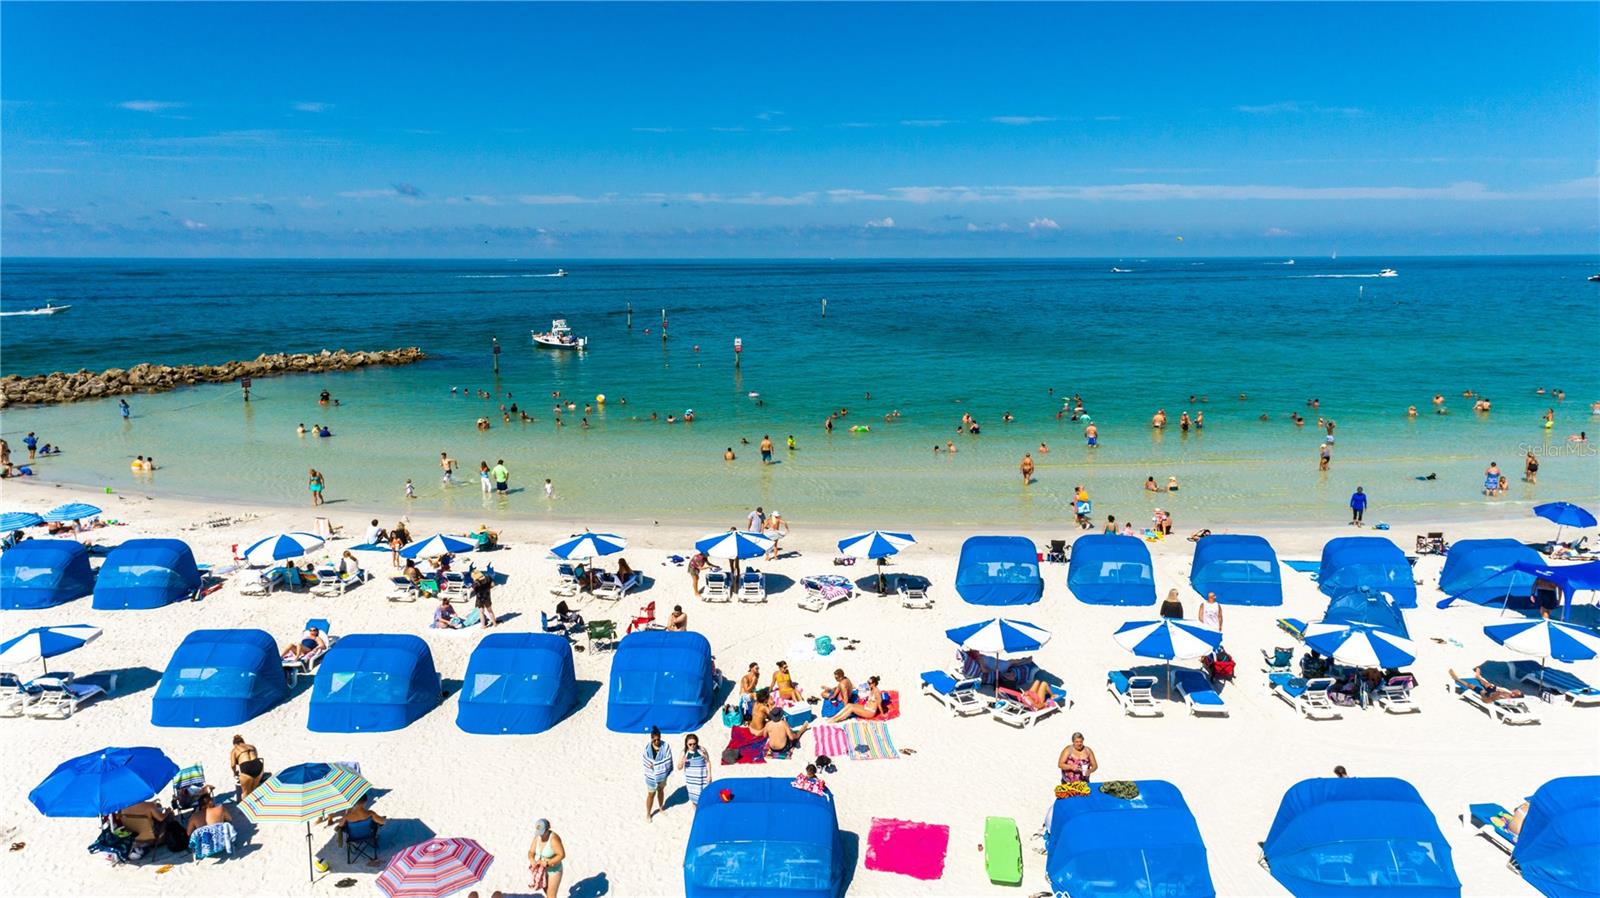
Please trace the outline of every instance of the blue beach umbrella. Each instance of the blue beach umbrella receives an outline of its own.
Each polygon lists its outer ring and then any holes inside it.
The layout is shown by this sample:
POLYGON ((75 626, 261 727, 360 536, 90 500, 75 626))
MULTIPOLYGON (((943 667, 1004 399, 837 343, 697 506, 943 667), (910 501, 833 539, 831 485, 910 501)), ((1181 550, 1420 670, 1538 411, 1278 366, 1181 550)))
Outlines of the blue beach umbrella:
POLYGON ((947 637, 964 651, 972 651, 1002 659, 1006 659, 1030 656, 1044 646, 1051 638, 1050 632, 1032 623, 1004 618, 995 618, 946 630, 947 637))
POLYGON ((244 551, 243 556, 247 562, 253 565, 266 565, 278 561, 298 557, 323 546, 325 540, 314 534, 303 532, 287 532, 264 538, 252 544, 244 551))
POLYGON ((86 503, 76 502, 60 505, 50 510, 43 515, 43 521, 56 522, 76 521, 96 516, 102 513, 102 509, 86 503))
POLYGON ((1316 622, 1309 625, 1304 632, 1304 641, 1307 646, 1343 664, 1362 667, 1397 668, 1415 662, 1415 645, 1409 638, 1386 630, 1358 624, 1316 622))
POLYGON ((150 747, 107 748, 65 761, 28 794, 29 801, 43 814, 50 817, 96 817, 109 814, 150 798, 167 785, 178 772, 178 766, 158 749, 150 747))
POLYGON ((102 631, 98 627, 81 624, 37 627, 0 644, 0 669, 14 670, 20 665, 57 656, 76 649, 100 636, 102 631))
POLYGON ((43 522, 43 518, 37 514, 29 512, 6 512, 0 515, 0 533, 8 533, 37 525, 43 522))
POLYGON ((1132 621, 1123 624, 1112 636, 1117 643, 1137 656, 1165 660, 1198 658, 1210 654, 1220 645, 1222 636, 1219 631, 1193 623, 1170 619, 1155 621, 1132 621))
POLYGON ((879 559, 896 554, 916 541, 911 533, 872 530, 839 540, 838 549, 842 555, 860 558, 879 559))
POLYGON ((1572 662, 1592 659, 1600 655, 1600 634, 1591 629, 1547 619, 1535 619, 1488 625, 1484 627, 1484 632, 1495 642, 1520 653, 1567 662, 1572 662))
POLYGON ((1532 509, 1535 515, 1558 524, 1557 542, 1559 541, 1561 529, 1567 526, 1582 528, 1597 526, 1596 516, 1583 507, 1564 501, 1557 501, 1536 506, 1532 509))
POLYGON ((772 548, 773 541, 762 534, 750 531, 735 531, 722 532, 706 536, 695 543, 696 549, 711 558, 728 559, 759 558, 772 548))
POLYGON ((570 538, 551 547, 551 553, 561 559, 588 558, 601 557, 621 552, 626 548, 627 542, 626 538, 615 534, 586 532, 575 537, 570 538))
POLYGON ((402 557, 411 559, 435 556, 443 554, 458 554, 471 551, 477 547, 476 542, 464 536, 438 534, 412 543, 401 549, 399 553, 402 557))

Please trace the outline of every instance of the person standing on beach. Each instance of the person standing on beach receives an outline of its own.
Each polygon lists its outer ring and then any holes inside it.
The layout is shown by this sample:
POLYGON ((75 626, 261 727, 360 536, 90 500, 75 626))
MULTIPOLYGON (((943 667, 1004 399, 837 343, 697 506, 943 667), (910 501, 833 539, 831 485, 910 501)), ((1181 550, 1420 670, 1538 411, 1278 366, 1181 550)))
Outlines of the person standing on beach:
POLYGON ((244 737, 236 734, 233 738, 230 754, 230 767, 238 782, 238 801, 242 801, 252 793, 260 784, 265 765, 260 758, 256 747, 246 741, 244 737))
POLYGON ((497 462, 491 471, 495 486, 496 491, 502 494, 506 494, 509 489, 508 478, 509 480, 509 472, 505 464, 503 459, 497 459, 497 462))
POLYGON ((35 460, 38 444, 38 439, 35 432, 29 431, 23 439, 23 443, 27 451, 29 461, 35 460))
POLYGON ((698 551, 689 558, 686 566, 690 577, 694 594, 699 599, 702 595, 700 580, 700 574, 709 564, 709 559, 704 553, 698 551))
POLYGON ((1221 632, 1223 628, 1223 610, 1214 592, 1208 592, 1197 610, 1197 619, 1202 626, 1221 632))
POLYGON ((440 456, 440 465, 442 472, 441 483, 447 487, 453 485, 454 481, 454 473, 457 468, 457 464, 456 460, 448 456, 447 452, 441 451, 440 456))
POLYGON ((129 419, 131 414, 131 410, 128 402, 124 399, 119 399, 119 409, 121 417, 125 421, 129 419))
POLYGON ((312 507, 317 507, 324 504, 323 494, 325 483, 323 475, 317 470, 313 468, 309 469, 308 486, 312 496, 312 507))
POLYGON ((529 849, 528 856, 531 881, 529 887, 539 891, 547 898, 559 898, 564 862, 566 855, 563 839, 553 831, 548 820, 542 818, 535 821, 535 837, 529 849))
POLYGON ((544 481, 544 490, 547 500, 552 500, 554 495, 554 488, 551 478, 546 478, 544 481))
POLYGON ((1091 775, 1098 769, 1098 763, 1093 750, 1086 746, 1082 732, 1073 732, 1070 744, 1064 748, 1058 757, 1058 768, 1061 772, 1061 783, 1081 782, 1088 783, 1091 775))
POLYGON ((680 766, 683 771, 690 801, 692 807, 697 807, 704 788, 712 782, 713 776, 708 753, 700 747, 698 735, 693 732, 685 736, 683 755, 680 766))
POLYGON ((1030 453, 1025 453, 1020 464, 1020 470, 1024 487, 1032 483, 1034 471, 1034 463, 1030 453))
POLYGON ((658 727, 651 727, 649 740, 643 754, 644 777, 647 788, 646 811, 648 821, 652 820, 654 815, 653 807, 658 807, 660 812, 664 812, 665 804, 666 784, 673 770, 674 762, 670 746, 665 743, 658 727))
POLYGON ((1350 498, 1349 502, 1352 513, 1351 526, 1363 526, 1363 517, 1367 504, 1367 497, 1362 486, 1358 486, 1350 498))
POLYGON ((765 514, 763 508, 758 505, 747 517, 747 528, 748 532, 761 533, 765 518, 765 514))

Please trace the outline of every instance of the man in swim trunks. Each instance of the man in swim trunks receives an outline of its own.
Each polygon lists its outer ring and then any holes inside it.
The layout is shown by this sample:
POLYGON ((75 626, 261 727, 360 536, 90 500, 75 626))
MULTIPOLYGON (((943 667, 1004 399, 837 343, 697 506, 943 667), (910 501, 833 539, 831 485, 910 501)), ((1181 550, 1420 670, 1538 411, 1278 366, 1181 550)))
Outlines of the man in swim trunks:
POLYGON ((448 486, 453 484, 453 476, 457 466, 456 460, 448 456, 447 452, 442 451, 440 454, 440 464, 442 471, 441 483, 448 486))
POLYGON ((491 475, 494 482, 496 491, 503 494, 508 492, 509 486, 508 482, 509 476, 509 472, 505 464, 503 459, 498 459, 496 464, 491 471, 491 475))
POLYGON ((1098 444, 1098 432, 1095 424, 1091 423, 1085 427, 1084 433, 1087 447, 1096 447, 1098 444))
POLYGON ((769 435, 764 435, 760 444, 760 452, 763 465, 770 464, 772 459, 773 445, 769 435))

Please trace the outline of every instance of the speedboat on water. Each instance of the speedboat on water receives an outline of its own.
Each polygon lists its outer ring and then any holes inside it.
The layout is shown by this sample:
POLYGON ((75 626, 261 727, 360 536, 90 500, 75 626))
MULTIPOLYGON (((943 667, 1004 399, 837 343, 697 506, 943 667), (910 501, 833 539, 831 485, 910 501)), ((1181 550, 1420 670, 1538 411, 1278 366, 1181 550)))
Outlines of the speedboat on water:
POLYGON ((532 340, 534 344, 551 348, 582 350, 586 349, 588 342, 587 338, 575 336, 564 319, 557 319, 552 321, 549 332, 532 332, 532 340))
POLYGON ((568 272, 563 268, 558 268, 556 272, 551 276, 558 277, 564 277, 568 276, 568 272))
POLYGON ((66 311, 70 309, 71 305, 56 305, 52 303, 47 303, 46 306, 32 309, 0 312, 0 315, 9 316, 19 316, 50 315, 66 311))
POLYGON ((1378 273, 1378 277, 1397 277, 1398 273, 1395 269, 1389 268, 1385 268, 1378 273))
POLYGON ((1600 274, 1596 274, 1588 277, 1588 282, 1600 282, 1600 274))
POLYGON ((1128 269, 1124 269, 1113 267, 1111 270, 1112 273, 1131 273, 1132 270, 1128 269))

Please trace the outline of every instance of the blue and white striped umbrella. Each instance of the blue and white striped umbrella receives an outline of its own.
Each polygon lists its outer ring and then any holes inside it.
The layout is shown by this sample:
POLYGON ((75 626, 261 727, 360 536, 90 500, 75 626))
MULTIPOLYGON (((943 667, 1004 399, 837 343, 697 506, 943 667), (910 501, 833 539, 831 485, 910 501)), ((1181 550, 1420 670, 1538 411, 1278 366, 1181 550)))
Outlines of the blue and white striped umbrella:
POLYGON ((295 558, 324 546, 324 540, 317 535, 305 532, 287 532, 264 538, 252 544, 244 551, 243 556, 248 563, 254 565, 266 565, 289 558, 295 558))
POLYGON ((578 536, 570 538, 551 547, 551 553, 561 559, 589 558, 600 557, 618 553, 627 547, 627 538, 611 533, 594 533, 586 532, 578 536))
POLYGON ((1600 655, 1600 634, 1591 629, 1546 619, 1535 619, 1484 626, 1484 632, 1495 642, 1520 653, 1567 662, 1572 662, 1592 659, 1600 655))
POLYGON ((750 531, 726 531, 706 536, 695 543, 695 549, 711 558, 724 559, 737 559, 761 557, 772 548, 773 541, 762 534, 750 531))
POLYGON ((477 547, 477 543, 468 537, 452 535, 438 534, 412 543, 401 549, 399 553, 402 557, 411 559, 431 557, 446 554, 458 554, 471 551, 477 547))
POLYGON ((42 516, 45 521, 56 522, 75 521, 96 516, 102 513, 102 509, 86 503, 76 502, 64 504, 50 510, 42 516))
POLYGON ((1398 668, 1415 662, 1415 644, 1407 637, 1365 625, 1325 622, 1311 623, 1304 631, 1304 641, 1306 645, 1342 664, 1363 667, 1398 668))
POLYGON ((1219 631, 1193 623, 1172 619, 1163 619, 1156 621, 1134 621, 1125 623, 1112 635, 1117 643, 1137 656, 1167 660, 1198 658, 1212 653, 1221 643, 1222 635, 1219 631))
POLYGON ((7 512, 0 515, 0 533, 8 534, 14 531, 37 525, 43 522, 43 518, 37 514, 29 512, 7 512))
POLYGON ((37 627, 0 644, 0 669, 14 670, 21 665, 56 656, 76 649, 100 636, 101 629, 92 625, 73 624, 67 625, 37 627))
POLYGON ((1052 638, 1049 631, 1029 622, 1002 618, 996 618, 949 629, 945 634, 964 651, 975 651, 981 654, 1004 659, 1030 656, 1044 646, 1052 638))
POLYGON ((911 533, 873 530, 851 536, 839 541, 838 546, 840 553, 845 556, 870 559, 877 559, 896 554, 916 541, 911 533))

